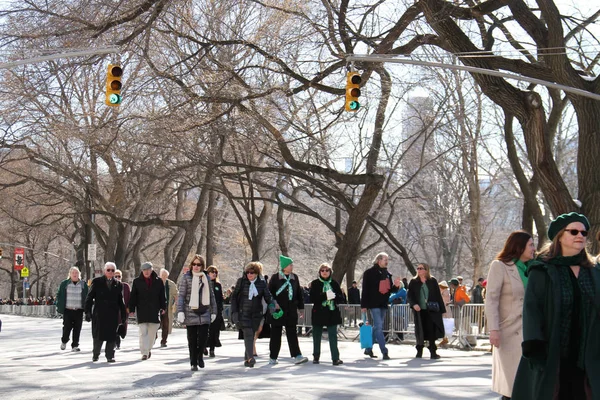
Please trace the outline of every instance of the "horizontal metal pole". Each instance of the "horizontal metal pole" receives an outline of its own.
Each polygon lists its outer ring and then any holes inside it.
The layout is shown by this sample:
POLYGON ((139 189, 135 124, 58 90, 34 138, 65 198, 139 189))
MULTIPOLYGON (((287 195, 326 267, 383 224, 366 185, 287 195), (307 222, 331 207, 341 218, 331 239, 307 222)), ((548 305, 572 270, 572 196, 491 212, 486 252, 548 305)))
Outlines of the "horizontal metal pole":
POLYGON ((600 100, 600 94, 596 94, 591 92, 576 88, 538 79, 510 73, 468 66, 442 63, 425 61, 399 58, 387 55, 351 55, 346 57, 347 62, 359 62, 397 63, 404 64, 426 66, 457 70, 511 79, 537 84, 556 89, 597 100, 600 100))
POLYGON ((8 62, 6 63, 0 63, 0 69, 8 69, 13 68, 20 65, 24 65, 38 63, 51 60, 67 58, 71 58, 91 55, 95 55, 117 53, 122 50, 118 47, 105 47, 103 48, 91 48, 83 50, 76 51, 63 53, 59 53, 36 57, 28 59, 8 62))

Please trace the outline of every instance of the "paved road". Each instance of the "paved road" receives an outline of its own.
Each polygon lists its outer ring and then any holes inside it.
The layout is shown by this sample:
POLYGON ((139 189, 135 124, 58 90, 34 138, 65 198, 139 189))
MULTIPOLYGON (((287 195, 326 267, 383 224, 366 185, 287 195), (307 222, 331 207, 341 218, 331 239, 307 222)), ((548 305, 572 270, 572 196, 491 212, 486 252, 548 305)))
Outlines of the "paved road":
MULTIPOLYGON (((89 323, 84 323, 80 353, 59 350, 62 320, 25 317, 10 315, 0 315, 3 323, 0 335, 0 391, 2 399, 38 400, 49 399, 143 399, 147 398, 232 399, 255 399, 259 396, 268 399, 394 399, 495 399, 499 397, 489 390, 491 379, 491 355, 479 352, 465 352, 454 350, 441 350, 442 360, 414 359, 414 349, 407 345, 390 345, 391 361, 372 360, 365 357, 356 342, 340 342, 341 357, 346 364, 334 367, 330 364, 328 346, 323 342, 321 365, 306 364, 299 366, 292 365, 284 338, 280 365, 268 366, 268 340, 259 340, 258 348, 259 356, 257 365, 252 369, 243 368, 243 344, 234 332, 223 332, 222 339, 223 347, 217 350, 217 358, 206 360, 206 368, 194 373, 190 372, 185 330, 176 329, 170 337, 167 348, 162 349, 155 347, 150 360, 141 362, 137 342, 137 327, 133 325, 116 356, 117 363, 107 364, 102 354, 99 362, 91 363, 92 342, 89 323)), ((301 348, 308 357, 312 352, 312 338, 301 338, 301 348)))

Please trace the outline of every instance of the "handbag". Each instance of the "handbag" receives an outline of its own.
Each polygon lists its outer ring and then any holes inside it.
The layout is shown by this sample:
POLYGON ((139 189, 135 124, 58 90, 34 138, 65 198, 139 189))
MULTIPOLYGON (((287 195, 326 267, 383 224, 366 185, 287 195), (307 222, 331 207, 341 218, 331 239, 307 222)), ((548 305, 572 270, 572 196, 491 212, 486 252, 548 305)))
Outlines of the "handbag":
POLYGON ((439 312, 440 310, 439 303, 436 301, 429 301, 426 303, 427 309, 428 311, 433 312, 439 312))

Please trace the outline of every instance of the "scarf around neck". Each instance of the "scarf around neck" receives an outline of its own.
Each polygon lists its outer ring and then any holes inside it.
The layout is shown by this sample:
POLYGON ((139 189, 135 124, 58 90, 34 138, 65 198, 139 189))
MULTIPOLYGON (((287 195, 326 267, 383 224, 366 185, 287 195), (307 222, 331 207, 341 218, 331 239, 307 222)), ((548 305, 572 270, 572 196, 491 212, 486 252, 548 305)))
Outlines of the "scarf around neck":
POLYGON ((522 281, 525 288, 527 287, 528 280, 528 276, 526 274, 527 270, 527 266, 524 262, 519 259, 514 259, 513 261, 515 265, 516 266, 522 281))
POLYGON ((286 274, 280 273, 280 277, 282 276, 285 281, 285 283, 277 290, 276 295, 276 296, 280 294, 287 286, 288 290, 288 297, 290 301, 293 299, 293 288, 291 283, 290 281, 292 276, 291 272, 289 276, 284 275, 286 274))
POLYGON ((201 306, 210 306, 210 294, 208 290, 205 290, 208 284, 208 281, 204 272, 196 273, 192 271, 192 289, 190 295, 190 305, 189 303, 191 309, 197 309, 201 306))
MULTIPOLYGON (((322 279, 319 275, 319 281, 323 283, 323 293, 325 293, 331 290, 332 290, 331 285, 332 278, 331 277, 327 280, 322 279)), ((331 309, 329 310, 334 310, 335 308, 335 302, 332 300, 326 300, 322 302, 322 306, 331 309)))
POLYGON ((258 296, 258 293, 255 283, 257 279, 256 277, 254 280, 250 281, 250 285, 249 290, 248 299, 252 301, 253 297, 258 296))

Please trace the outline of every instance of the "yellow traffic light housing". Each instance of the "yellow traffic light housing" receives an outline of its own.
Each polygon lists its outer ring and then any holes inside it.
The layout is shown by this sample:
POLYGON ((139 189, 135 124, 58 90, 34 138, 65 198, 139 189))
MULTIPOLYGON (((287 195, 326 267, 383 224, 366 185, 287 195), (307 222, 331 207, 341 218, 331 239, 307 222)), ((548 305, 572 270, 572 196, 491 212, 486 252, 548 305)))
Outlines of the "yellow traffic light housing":
POLYGON ((347 75, 346 89, 345 102, 345 110, 351 112, 355 112, 359 110, 360 106, 359 99, 358 99, 361 94, 360 89, 360 85, 362 80, 361 75, 357 72, 348 72, 347 75))
POLYGON ((121 79, 123 72, 122 66, 111 64, 108 65, 106 84, 106 95, 105 104, 109 106, 116 106, 120 105, 122 101, 121 90, 122 86, 121 79))

